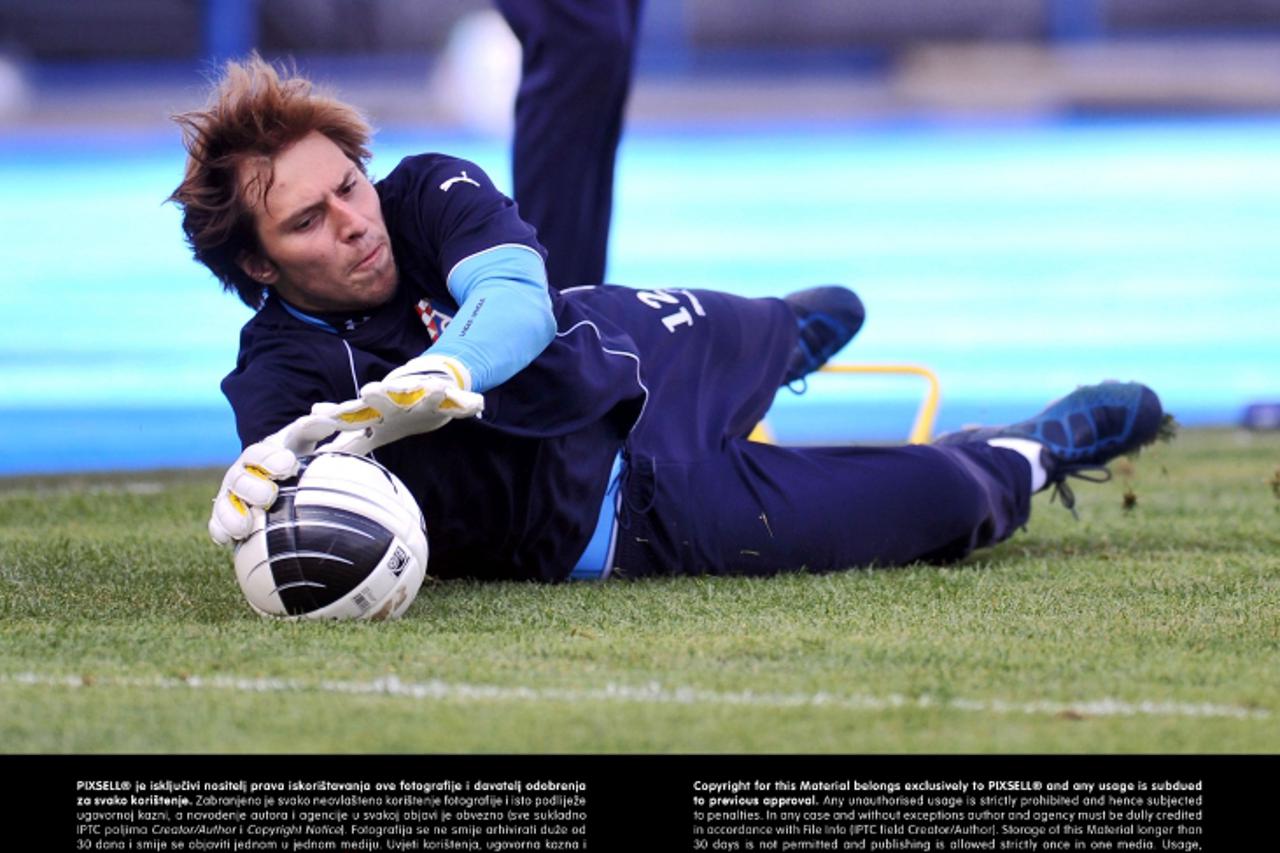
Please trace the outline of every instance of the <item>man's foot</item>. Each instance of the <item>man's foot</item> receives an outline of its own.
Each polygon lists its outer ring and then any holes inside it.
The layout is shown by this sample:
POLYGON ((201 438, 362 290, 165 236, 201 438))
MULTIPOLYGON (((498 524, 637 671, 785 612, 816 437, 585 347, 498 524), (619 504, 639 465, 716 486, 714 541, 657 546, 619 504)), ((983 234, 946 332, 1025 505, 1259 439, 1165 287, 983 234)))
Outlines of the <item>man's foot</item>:
POLYGON ((784 386, 790 384, 817 370, 850 341, 860 329, 865 318, 865 311, 859 298, 849 289, 839 286, 823 286, 799 291, 786 296, 784 300, 795 315, 799 329, 799 338, 790 358, 783 381, 784 386))
POLYGON ((1111 477, 1103 466, 1118 456, 1136 451, 1161 437, 1166 418, 1158 396, 1148 387, 1139 383, 1104 382, 1096 385, 1083 386, 1050 405, 1033 418, 1004 427, 968 429, 946 434, 935 440, 935 445, 951 445, 1005 439, 1029 440, 1041 445, 1040 463, 1044 470, 1047 484, 1055 486, 1065 505, 1071 508, 1075 500, 1064 481, 1069 476, 1080 476, 1089 471, 1102 473, 1101 481, 1111 477))

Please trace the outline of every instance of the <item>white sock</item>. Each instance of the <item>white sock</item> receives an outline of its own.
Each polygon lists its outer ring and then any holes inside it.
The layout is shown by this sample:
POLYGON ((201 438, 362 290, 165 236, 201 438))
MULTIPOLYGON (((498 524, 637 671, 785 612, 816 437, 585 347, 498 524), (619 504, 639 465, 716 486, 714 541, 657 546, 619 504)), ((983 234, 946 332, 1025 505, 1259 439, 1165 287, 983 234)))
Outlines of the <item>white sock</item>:
POLYGON ((1006 438, 994 438, 986 442, 992 446, 999 447, 1014 451, 1026 458, 1031 467, 1031 490, 1034 494, 1044 488, 1047 482, 1047 473, 1042 464, 1041 455, 1044 446, 1030 439, 1006 438))

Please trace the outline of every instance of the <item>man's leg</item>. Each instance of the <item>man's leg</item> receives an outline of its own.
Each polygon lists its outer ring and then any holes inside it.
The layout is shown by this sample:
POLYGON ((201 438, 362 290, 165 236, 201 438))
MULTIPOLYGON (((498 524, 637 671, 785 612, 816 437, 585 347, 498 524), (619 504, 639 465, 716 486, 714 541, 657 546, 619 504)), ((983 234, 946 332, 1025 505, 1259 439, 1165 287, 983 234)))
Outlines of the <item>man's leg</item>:
POLYGON ((620 518, 615 574, 624 578, 658 574, 771 574, 784 571, 828 571, 871 566, 889 567, 917 561, 950 561, 1005 539, 1027 521, 1030 507, 1030 466, 1017 452, 982 444, 943 448, 920 446, 893 448, 786 448, 735 440, 721 453, 693 462, 654 462, 636 467, 627 486, 620 518))
POLYGON ((860 566, 890 566, 918 560, 951 560, 1002 540, 1027 521, 1031 492, 1050 485, 1059 489, 1069 507, 1073 502, 1064 478, 1099 473, 1108 462, 1169 434, 1170 424, 1157 395, 1143 384, 1110 382, 1076 389, 1030 419, 1004 427, 966 431, 942 437, 935 446, 888 449, 852 448, 777 448, 734 440, 721 452, 690 463, 658 460, 635 472, 627 484, 617 562, 621 574, 686 573, 748 574, 805 569, 821 571, 860 566))
POLYGON ((1030 465, 1034 489, 1053 486, 1064 505, 1074 513, 1074 496, 1066 481, 1069 476, 1089 480, 1110 479, 1105 464, 1122 453, 1132 453, 1162 437, 1171 438, 1174 427, 1155 392, 1141 383, 1108 381, 1096 385, 1082 386, 1054 402, 1031 419, 1002 427, 966 429, 941 436, 933 443, 939 446, 960 446, 985 443, 1021 453, 1030 465))
POLYGON ((615 161, 632 74, 642 0, 497 0, 498 6, 523 46, 522 78, 517 98, 514 149, 514 195, 524 219, 535 226, 540 241, 548 250, 547 268, 551 285, 558 288, 601 283, 604 279, 613 190, 615 161))
POLYGON ((690 460, 720 449, 728 439, 748 435, 772 403, 798 340, 797 321, 783 300, 772 298, 753 299, 714 291, 684 289, 638 290, 624 287, 604 286, 571 291, 566 296, 594 308, 626 332, 638 349, 640 376, 648 391, 645 412, 631 434, 628 449, 631 454, 690 460))
POLYGON ((744 297, 713 291, 672 288, 648 290, 608 286, 575 289, 566 295, 596 309, 627 332, 638 347, 642 377, 651 395, 646 410, 656 413, 637 426, 631 445, 632 450, 664 458, 691 459, 720 448, 726 440, 747 436, 772 404, 777 388, 811 373, 848 342, 861 327, 864 314, 860 299, 845 287, 829 286, 802 291, 781 299, 744 297))

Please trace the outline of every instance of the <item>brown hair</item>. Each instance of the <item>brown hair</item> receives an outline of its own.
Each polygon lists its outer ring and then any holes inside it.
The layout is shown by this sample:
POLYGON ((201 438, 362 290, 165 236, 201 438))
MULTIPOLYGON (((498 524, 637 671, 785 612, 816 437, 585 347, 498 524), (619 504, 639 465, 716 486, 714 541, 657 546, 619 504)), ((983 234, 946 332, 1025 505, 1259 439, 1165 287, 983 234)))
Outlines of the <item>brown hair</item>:
POLYGON ((265 294, 264 286, 250 278, 237 263, 244 254, 260 251, 251 208, 250 192, 264 199, 273 179, 269 163, 285 148, 313 132, 323 133, 365 173, 372 130, 358 110, 324 93, 314 92, 311 82, 291 69, 278 70, 254 52, 242 62, 228 61, 204 108, 172 117, 181 127, 188 156, 183 181, 167 200, 175 202, 183 212, 182 228, 196 259, 207 266, 229 291, 234 290, 249 307, 260 308, 265 294), (242 186, 240 178, 242 165, 255 159, 268 168, 242 186))

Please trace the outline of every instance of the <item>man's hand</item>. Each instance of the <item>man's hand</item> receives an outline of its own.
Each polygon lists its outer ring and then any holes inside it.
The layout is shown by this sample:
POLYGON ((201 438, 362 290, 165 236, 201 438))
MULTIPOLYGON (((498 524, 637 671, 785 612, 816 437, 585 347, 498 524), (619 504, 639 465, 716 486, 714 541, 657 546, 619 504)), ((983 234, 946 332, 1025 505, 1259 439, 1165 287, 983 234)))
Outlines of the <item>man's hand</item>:
POLYGON ((208 527, 211 538, 219 545, 230 546, 248 537, 254 528, 258 517, 275 501, 278 491, 277 481, 286 479, 297 473, 298 457, 315 451, 317 442, 338 431, 359 428, 315 414, 302 417, 280 431, 247 447, 226 473, 214 504, 208 527))
POLYGON ((470 374, 466 367, 455 359, 427 354, 415 358, 389 373, 382 381, 369 383, 362 387, 358 399, 339 404, 321 403, 313 407, 311 415, 344 424, 343 430, 362 429, 339 437, 333 444, 333 449, 362 454, 410 435, 430 432, 443 426, 453 419, 480 416, 484 407, 484 396, 470 391, 470 374))
POLYGON ((341 403, 316 403, 311 412, 284 429, 244 449, 239 459, 228 469, 215 501, 208 528, 213 541, 226 547, 248 537, 261 513, 274 502, 278 493, 278 482, 297 473, 298 457, 313 453, 318 442, 336 433, 340 434, 324 449, 362 455, 405 436, 432 431, 457 418, 478 416, 484 409, 484 397, 469 390, 470 374, 457 360, 424 354, 388 374, 384 381, 365 384, 359 398, 341 403))

